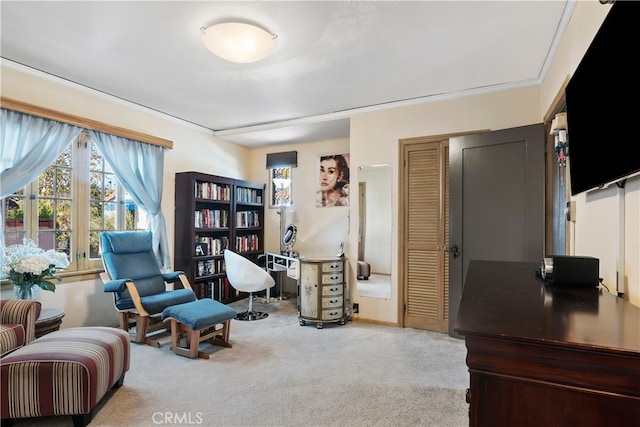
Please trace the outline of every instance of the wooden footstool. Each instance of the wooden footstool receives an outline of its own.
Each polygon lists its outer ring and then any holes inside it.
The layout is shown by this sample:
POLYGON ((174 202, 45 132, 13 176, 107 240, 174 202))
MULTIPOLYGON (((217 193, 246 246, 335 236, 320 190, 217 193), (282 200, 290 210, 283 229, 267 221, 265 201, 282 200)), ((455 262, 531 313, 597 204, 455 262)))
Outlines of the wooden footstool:
POLYGON ((214 345, 230 348, 233 346, 229 343, 230 321, 238 315, 235 310, 217 301, 210 299, 202 299, 191 302, 168 307, 162 312, 162 321, 171 321, 172 351, 176 354, 191 358, 209 359, 209 354, 199 351, 199 343, 207 341, 214 345), (184 338, 185 346, 181 345, 184 338))

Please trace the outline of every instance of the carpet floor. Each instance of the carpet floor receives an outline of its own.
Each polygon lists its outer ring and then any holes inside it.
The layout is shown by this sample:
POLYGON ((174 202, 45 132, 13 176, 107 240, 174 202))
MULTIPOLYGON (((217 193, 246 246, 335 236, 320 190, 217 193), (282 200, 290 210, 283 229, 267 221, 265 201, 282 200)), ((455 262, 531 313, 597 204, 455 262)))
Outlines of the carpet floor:
MULTIPOLYGON (((466 351, 464 342, 444 334, 408 328, 397 328, 352 322, 345 325, 325 324, 324 329, 316 329, 315 324, 299 325, 294 298, 267 304, 254 302, 254 309, 270 312, 268 318, 252 322, 232 321, 230 342, 234 345, 231 349, 203 344, 200 349, 210 354, 210 360, 194 360, 175 355, 170 349, 169 336, 161 348, 132 344, 131 365, 122 387, 107 394, 94 410, 91 426, 274 426, 364 426, 414 426, 459 427, 468 425, 468 405, 464 400, 470 377, 465 363, 466 351)), ((14 426, 72 426, 71 416, 16 420, 14 426)), ((230 304, 239 312, 246 308, 247 299, 230 304)))

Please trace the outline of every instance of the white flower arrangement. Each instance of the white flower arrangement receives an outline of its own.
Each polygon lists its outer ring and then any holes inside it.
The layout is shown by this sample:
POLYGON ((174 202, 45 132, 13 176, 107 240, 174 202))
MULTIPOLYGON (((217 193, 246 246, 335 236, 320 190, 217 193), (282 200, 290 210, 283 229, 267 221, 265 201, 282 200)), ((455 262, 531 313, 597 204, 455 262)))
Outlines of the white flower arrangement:
POLYGON ((24 239, 22 245, 12 245, 6 248, 2 262, 0 278, 7 278, 24 291, 28 291, 31 287, 35 285, 45 290, 55 292, 55 284, 50 279, 61 280, 61 278, 55 274, 57 270, 66 268, 70 265, 66 254, 52 250, 45 251, 37 246, 31 239, 24 239))

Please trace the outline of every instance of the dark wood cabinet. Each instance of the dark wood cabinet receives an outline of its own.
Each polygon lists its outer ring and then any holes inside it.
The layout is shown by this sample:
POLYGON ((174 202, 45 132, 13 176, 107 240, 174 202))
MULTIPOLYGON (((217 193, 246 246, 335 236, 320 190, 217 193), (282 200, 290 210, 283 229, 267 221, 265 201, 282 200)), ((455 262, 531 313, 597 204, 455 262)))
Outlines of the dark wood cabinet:
POLYGON ((245 297, 231 287, 226 277, 223 251, 228 248, 255 261, 264 253, 264 216, 265 184, 194 172, 176 173, 175 185, 175 269, 184 271, 191 283, 198 298, 211 298, 226 303, 245 297))
POLYGON ((465 337, 470 383, 468 398, 470 405, 470 426, 546 426, 640 426, 640 308, 633 305, 600 288, 572 288, 552 287, 536 277, 536 263, 471 261, 454 329, 465 337))

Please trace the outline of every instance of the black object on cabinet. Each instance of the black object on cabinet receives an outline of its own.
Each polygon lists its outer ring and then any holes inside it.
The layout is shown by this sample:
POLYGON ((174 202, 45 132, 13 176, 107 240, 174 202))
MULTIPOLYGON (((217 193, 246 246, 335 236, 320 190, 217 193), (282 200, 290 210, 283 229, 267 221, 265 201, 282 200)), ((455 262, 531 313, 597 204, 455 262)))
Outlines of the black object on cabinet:
POLYGON ((174 269, 184 271, 191 283, 198 298, 210 298, 226 303, 246 297, 231 287, 226 277, 223 251, 228 248, 256 262, 259 256, 264 254, 264 216, 265 184, 194 172, 182 172, 175 175, 175 262, 174 269))

